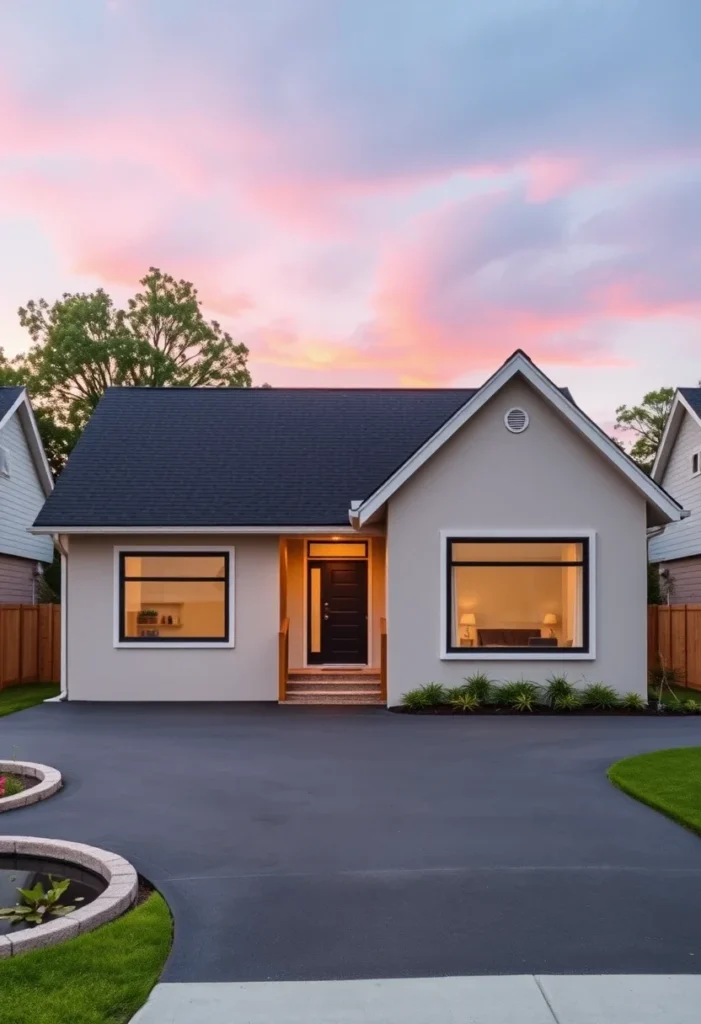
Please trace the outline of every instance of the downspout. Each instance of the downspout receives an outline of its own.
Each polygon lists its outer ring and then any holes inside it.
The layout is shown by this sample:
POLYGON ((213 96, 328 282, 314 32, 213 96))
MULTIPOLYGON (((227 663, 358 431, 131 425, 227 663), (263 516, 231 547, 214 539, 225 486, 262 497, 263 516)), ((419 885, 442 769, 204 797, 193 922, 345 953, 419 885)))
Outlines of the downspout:
POLYGON ((61 576, 60 599, 61 613, 60 620, 61 624, 60 635, 61 650, 60 655, 60 691, 58 697, 50 698, 48 702, 62 702, 68 699, 67 682, 67 616, 68 612, 67 603, 68 595, 67 562, 68 550, 61 535, 57 534, 53 536, 54 543, 61 556, 61 576))

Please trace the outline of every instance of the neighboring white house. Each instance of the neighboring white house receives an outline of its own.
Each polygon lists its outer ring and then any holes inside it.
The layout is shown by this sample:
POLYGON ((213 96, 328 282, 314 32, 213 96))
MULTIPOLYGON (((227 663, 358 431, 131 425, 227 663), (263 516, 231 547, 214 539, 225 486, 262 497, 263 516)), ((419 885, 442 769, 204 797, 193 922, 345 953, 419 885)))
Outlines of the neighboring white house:
POLYGON ((53 486, 52 476, 45 455, 26 391, 21 387, 1 387, 0 392, 0 604, 15 603, 35 603, 38 583, 45 564, 51 563, 53 556, 53 543, 50 537, 32 535, 29 530, 53 486))
POLYGON ((684 511, 519 350, 480 389, 111 389, 101 401, 34 526, 35 534, 56 534, 63 553, 64 692, 70 700, 242 700, 398 703, 403 692, 432 680, 452 685, 479 669, 498 679, 544 679, 558 671, 573 680, 604 681, 622 692, 646 693, 646 529, 680 521, 684 511))
POLYGON ((660 565, 669 588, 669 596, 672 603, 701 603, 701 388, 681 388, 676 391, 670 412, 652 471, 652 478, 661 485, 691 513, 689 517, 669 525, 651 537, 649 544, 649 560, 660 565))

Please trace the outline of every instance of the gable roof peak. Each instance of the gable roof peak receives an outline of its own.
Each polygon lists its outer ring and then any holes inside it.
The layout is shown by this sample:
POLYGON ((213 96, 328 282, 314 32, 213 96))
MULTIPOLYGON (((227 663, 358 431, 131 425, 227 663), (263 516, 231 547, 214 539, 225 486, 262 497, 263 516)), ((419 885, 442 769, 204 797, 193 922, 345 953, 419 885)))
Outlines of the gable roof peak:
POLYGON ((542 370, 522 350, 518 349, 497 370, 474 395, 463 404, 448 421, 444 424, 358 508, 349 511, 349 520, 357 528, 372 522, 378 515, 391 496, 462 427, 518 373, 576 429, 616 467, 646 499, 648 505, 656 509, 667 523, 687 516, 679 503, 666 493, 656 480, 652 479, 595 423, 575 405, 568 393, 564 394, 542 370))

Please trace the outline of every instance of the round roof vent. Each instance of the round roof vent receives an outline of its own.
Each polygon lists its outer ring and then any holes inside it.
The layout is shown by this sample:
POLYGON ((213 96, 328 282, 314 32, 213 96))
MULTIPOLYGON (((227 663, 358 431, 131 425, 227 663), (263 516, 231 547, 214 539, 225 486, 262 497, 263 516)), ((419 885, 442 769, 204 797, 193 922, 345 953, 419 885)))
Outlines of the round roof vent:
POLYGON ((511 432, 517 434, 524 432, 527 428, 529 424, 529 417, 527 413, 524 409, 517 407, 513 407, 507 411, 504 417, 504 422, 507 429, 511 432))

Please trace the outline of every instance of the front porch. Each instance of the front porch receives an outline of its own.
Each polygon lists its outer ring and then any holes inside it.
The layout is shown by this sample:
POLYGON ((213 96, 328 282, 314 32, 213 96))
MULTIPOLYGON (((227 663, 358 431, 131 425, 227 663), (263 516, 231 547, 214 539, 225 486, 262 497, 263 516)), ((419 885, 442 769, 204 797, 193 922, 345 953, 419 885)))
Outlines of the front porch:
POLYGON ((382 534, 352 535, 330 537, 284 537, 280 539, 280 564, 279 699, 281 703, 312 704, 386 704, 386 539, 382 534))

